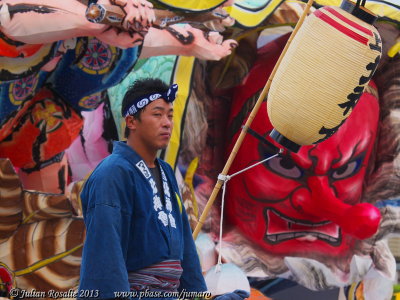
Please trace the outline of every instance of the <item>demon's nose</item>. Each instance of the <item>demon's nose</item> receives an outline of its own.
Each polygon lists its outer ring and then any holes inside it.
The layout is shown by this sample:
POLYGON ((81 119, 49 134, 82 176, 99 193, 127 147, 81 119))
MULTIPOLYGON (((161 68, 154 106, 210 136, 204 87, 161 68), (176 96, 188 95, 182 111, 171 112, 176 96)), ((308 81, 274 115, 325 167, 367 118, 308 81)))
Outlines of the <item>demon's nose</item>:
POLYGON ((365 239, 371 236, 377 232, 381 218, 380 211, 374 206, 369 203, 361 203, 354 205, 349 205, 344 203, 334 195, 333 191, 329 186, 328 178, 325 176, 313 176, 308 179, 308 183, 311 193, 310 197, 307 202, 303 200, 301 204, 299 203, 305 212, 316 216, 323 217, 335 223, 341 227, 344 233, 346 233, 361 239, 365 239))

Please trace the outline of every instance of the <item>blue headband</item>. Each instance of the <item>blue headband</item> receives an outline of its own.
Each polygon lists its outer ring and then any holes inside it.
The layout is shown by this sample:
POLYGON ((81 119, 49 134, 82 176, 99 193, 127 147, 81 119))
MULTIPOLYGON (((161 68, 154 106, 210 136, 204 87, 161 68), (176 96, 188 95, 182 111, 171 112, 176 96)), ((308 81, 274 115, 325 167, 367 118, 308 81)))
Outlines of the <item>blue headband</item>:
POLYGON ((158 99, 163 98, 166 102, 171 103, 175 100, 177 91, 178 89, 178 84, 174 84, 169 87, 169 88, 167 92, 163 93, 157 93, 141 96, 141 97, 134 100, 133 101, 130 107, 128 107, 125 112, 124 110, 123 116, 125 117, 136 114, 139 111, 152 102, 158 99))

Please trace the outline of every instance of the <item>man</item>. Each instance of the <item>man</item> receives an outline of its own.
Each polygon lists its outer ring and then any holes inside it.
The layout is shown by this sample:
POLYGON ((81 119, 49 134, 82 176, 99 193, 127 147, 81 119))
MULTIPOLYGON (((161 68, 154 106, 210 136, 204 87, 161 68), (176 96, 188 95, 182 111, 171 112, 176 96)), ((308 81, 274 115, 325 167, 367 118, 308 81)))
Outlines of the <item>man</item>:
MULTIPOLYGON (((126 121, 127 142, 115 142, 113 153, 99 164, 87 181, 81 195, 83 212, 86 228, 86 238, 82 258, 80 287, 78 297, 83 298, 94 297, 98 299, 135 296, 126 292, 137 292, 136 296, 151 297, 149 293, 145 294, 146 289, 151 292, 190 291, 206 291, 206 286, 202 275, 199 261, 185 210, 181 202, 177 183, 172 169, 168 164, 157 158, 157 151, 166 148, 170 139, 173 125, 173 103, 178 85, 167 86, 159 79, 145 79, 136 81, 126 94, 122 104, 122 113, 126 121)), ((156 294, 151 295, 161 298, 168 294, 156 294)))

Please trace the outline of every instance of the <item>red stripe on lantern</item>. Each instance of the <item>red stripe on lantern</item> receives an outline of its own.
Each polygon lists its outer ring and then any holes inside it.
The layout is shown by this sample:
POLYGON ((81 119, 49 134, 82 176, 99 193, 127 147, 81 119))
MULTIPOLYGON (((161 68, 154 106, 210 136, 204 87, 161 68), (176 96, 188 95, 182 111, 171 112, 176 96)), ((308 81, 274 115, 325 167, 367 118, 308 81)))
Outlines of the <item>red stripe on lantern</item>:
POLYGON ((349 25, 362 32, 369 35, 369 36, 373 36, 372 31, 351 20, 347 18, 331 7, 326 7, 325 9, 336 17, 349 25))
POLYGON ((336 29, 355 40, 363 44, 368 45, 368 38, 364 37, 348 28, 342 25, 327 15, 323 13, 319 10, 318 10, 314 13, 316 17, 317 17, 324 21, 336 29))

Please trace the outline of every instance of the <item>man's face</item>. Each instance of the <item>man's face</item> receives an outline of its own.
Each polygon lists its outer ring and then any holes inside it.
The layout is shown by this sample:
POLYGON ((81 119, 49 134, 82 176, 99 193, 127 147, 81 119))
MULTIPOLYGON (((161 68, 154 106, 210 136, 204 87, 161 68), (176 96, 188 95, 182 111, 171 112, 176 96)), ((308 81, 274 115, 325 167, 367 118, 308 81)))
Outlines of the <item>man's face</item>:
MULTIPOLYGON (((173 108, 171 103, 169 103, 162 99, 157 99, 145 107, 142 111, 139 119, 132 119, 132 127, 129 128, 135 132, 130 132, 134 134, 135 143, 142 143, 147 148, 153 150, 165 149, 168 145, 170 139, 173 126, 173 108)), ((134 118, 130 116, 127 118, 134 118)))
MULTIPOLYGON (((329 205, 327 195, 332 195, 341 202, 351 205, 361 202, 362 190, 367 165, 371 155, 376 136, 379 112, 378 100, 369 94, 364 94, 348 119, 335 135, 323 142, 313 146, 303 146, 297 154, 287 152, 233 178, 228 184, 228 198, 227 213, 230 221, 242 230, 248 238, 269 252, 274 254, 310 257, 342 255, 352 249, 356 239, 345 232, 334 220, 342 218, 344 212, 339 209, 339 205, 329 205), (313 178, 318 178, 323 184, 323 193, 318 192, 318 204, 323 208, 329 207, 329 214, 325 214, 317 209, 310 213, 310 208, 317 202, 312 202, 311 194, 317 190, 313 178)), ((233 163, 229 173, 233 173, 274 154, 259 140, 248 134, 233 163)), ((266 108, 263 104, 251 127, 270 141, 268 134, 273 129, 268 119, 266 108)), ((354 224, 355 227, 363 224, 354 224)))

